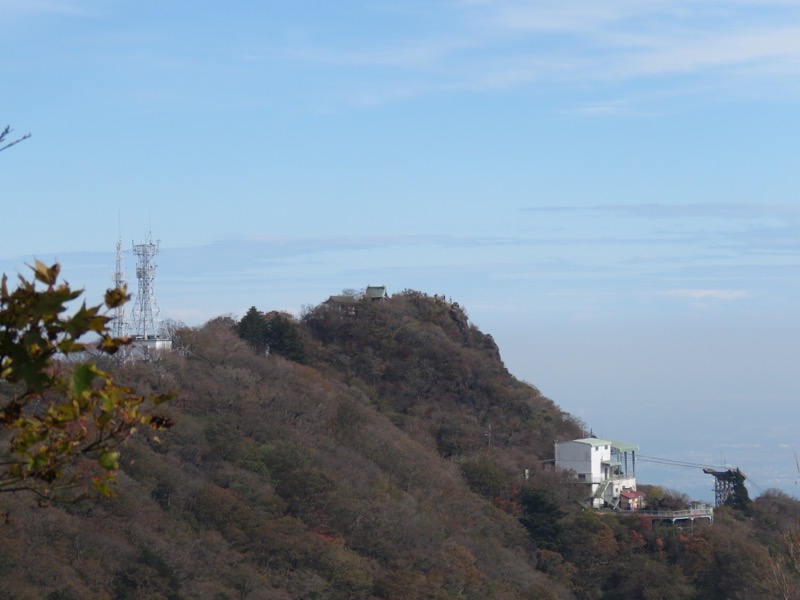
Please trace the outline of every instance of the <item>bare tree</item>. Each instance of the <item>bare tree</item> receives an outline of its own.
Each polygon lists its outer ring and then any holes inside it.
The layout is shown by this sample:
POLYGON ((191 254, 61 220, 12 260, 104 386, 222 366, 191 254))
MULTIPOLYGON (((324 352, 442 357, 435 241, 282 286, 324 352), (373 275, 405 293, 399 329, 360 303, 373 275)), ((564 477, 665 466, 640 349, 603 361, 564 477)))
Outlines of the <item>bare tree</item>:
POLYGON ((15 140, 5 143, 5 145, 1 145, 6 141, 7 136, 13 131, 10 126, 6 126, 0 133, 0 152, 30 137, 31 133, 27 133, 21 137, 15 140))

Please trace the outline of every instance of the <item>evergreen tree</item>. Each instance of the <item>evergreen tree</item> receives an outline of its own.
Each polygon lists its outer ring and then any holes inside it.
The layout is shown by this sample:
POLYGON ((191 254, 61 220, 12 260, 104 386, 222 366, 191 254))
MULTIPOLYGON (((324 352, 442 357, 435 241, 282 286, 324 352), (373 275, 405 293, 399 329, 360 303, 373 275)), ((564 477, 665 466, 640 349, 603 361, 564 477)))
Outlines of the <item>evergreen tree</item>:
POLYGON ((304 343, 299 330, 299 325, 286 315, 279 313, 270 313, 266 319, 263 338, 265 345, 271 353, 275 353, 295 362, 303 363, 307 361, 307 356, 304 343))
POLYGON ((258 351, 262 352, 266 350, 267 344, 265 337, 267 323, 263 314, 253 305, 237 324, 237 332, 239 336, 258 351))
POLYGON ((521 499, 521 505, 523 512, 520 522, 529 532, 537 546, 543 549, 556 551, 560 548, 562 527, 561 520, 566 514, 561 508, 558 502, 548 490, 539 488, 528 488, 523 491, 521 499))
POLYGON ((746 477, 738 468, 732 473, 733 483, 733 490, 726 500, 725 505, 744 512, 749 512, 751 501, 748 491, 744 483, 746 477))
POLYGON ((260 311, 253 305, 237 324, 237 332, 239 336, 259 352, 265 352, 277 354, 295 362, 304 363, 308 360, 299 325, 288 315, 275 311, 265 314, 260 311))

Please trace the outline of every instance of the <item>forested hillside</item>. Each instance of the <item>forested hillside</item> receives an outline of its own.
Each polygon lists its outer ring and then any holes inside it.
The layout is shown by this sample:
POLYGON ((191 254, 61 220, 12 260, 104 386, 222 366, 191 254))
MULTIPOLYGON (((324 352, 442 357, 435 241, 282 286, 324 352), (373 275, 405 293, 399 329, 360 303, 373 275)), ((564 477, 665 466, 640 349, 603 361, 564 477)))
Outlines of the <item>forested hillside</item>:
MULTIPOLYGON (((67 505, 39 505, 32 495, 0 494, 0 599, 162 598, 167 599, 340 599, 795 598, 800 591, 800 504, 785 495, 771 491, 740 510, 719 508, 716 523, 690 533, 668 528, 652 530, 636 519, 586 511, 579 505, 580 489, 541 463, 552 456, 554 440, 581 436, 581 425, 529 385, 505 371, 496 343, 470 323, 464 309, 442 297, 407 291, 379 301, 343 296, 307 310, 300 320, 256 306, 240 320, 220 317, 199 328, 177 331, 174 351, 153 361, 106 365, 119 379, 145 393, 179 392, 164 411, 176 424, 166 432, 141 431, 126 444, 115 498, 67 505)), ((680 495, 653 489, 652 496, 665 503, 681 501, 680 495)))

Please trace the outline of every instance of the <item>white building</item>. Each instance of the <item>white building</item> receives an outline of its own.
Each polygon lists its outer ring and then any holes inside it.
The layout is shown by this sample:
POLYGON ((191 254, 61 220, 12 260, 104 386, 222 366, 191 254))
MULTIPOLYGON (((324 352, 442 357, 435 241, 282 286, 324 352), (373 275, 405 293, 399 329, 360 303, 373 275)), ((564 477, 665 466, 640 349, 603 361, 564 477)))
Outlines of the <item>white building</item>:
POLYGON ((159 354, 163 352, 169 352, 172 348, 172 340, 154 336, 145 339, 138 337, 133 338, 130 345, 126 349, 127 355, 136 360, 147 360, 155 358, 159 354))
POLYGON ((616 509, 619 505, 621 491, 636 491, 635 466, 635 452, 640 449, 637 445, 614 440, 607 440, 592 437, 581 439, 555 443, 555 466, 560 469, 573 471, 578 481, 586 483, 589 491, 588 496, 593 507, 600 508, 606 505, 616 509))

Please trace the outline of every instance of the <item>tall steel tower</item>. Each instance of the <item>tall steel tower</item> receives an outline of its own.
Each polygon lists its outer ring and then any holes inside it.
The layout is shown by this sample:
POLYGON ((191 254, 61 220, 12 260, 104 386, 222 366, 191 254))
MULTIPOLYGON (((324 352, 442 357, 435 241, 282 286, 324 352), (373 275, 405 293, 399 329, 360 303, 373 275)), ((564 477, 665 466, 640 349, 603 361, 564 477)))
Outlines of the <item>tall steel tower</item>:
POLYGON ((136 272, 138 283, 137 295, 133 313, 133 338, 145 340, 158 338, 155 323, 155 318, 160 312, 156 302, 154 285, 156 265, 153 261, 159 250, 157 242, 152 242, 152 235, 149 231, 146 243, 133 245, 133 252, 137 258, 137 265, 136 272))
MULTIPOLYGON (((127 320, 127 315, 125 309, 125 305, 123 304, 114 309, 114 315, 112 323, 112 332, 115 337, 119 338, 126 337, 128 333, 129 324, 127 320)), ((116 263, 113 278, 114 288, 121 288, 127 284, 126 275, 123 269, 123 256, 122 241, 120 237, 117 243, 116 250, 116 263)))

